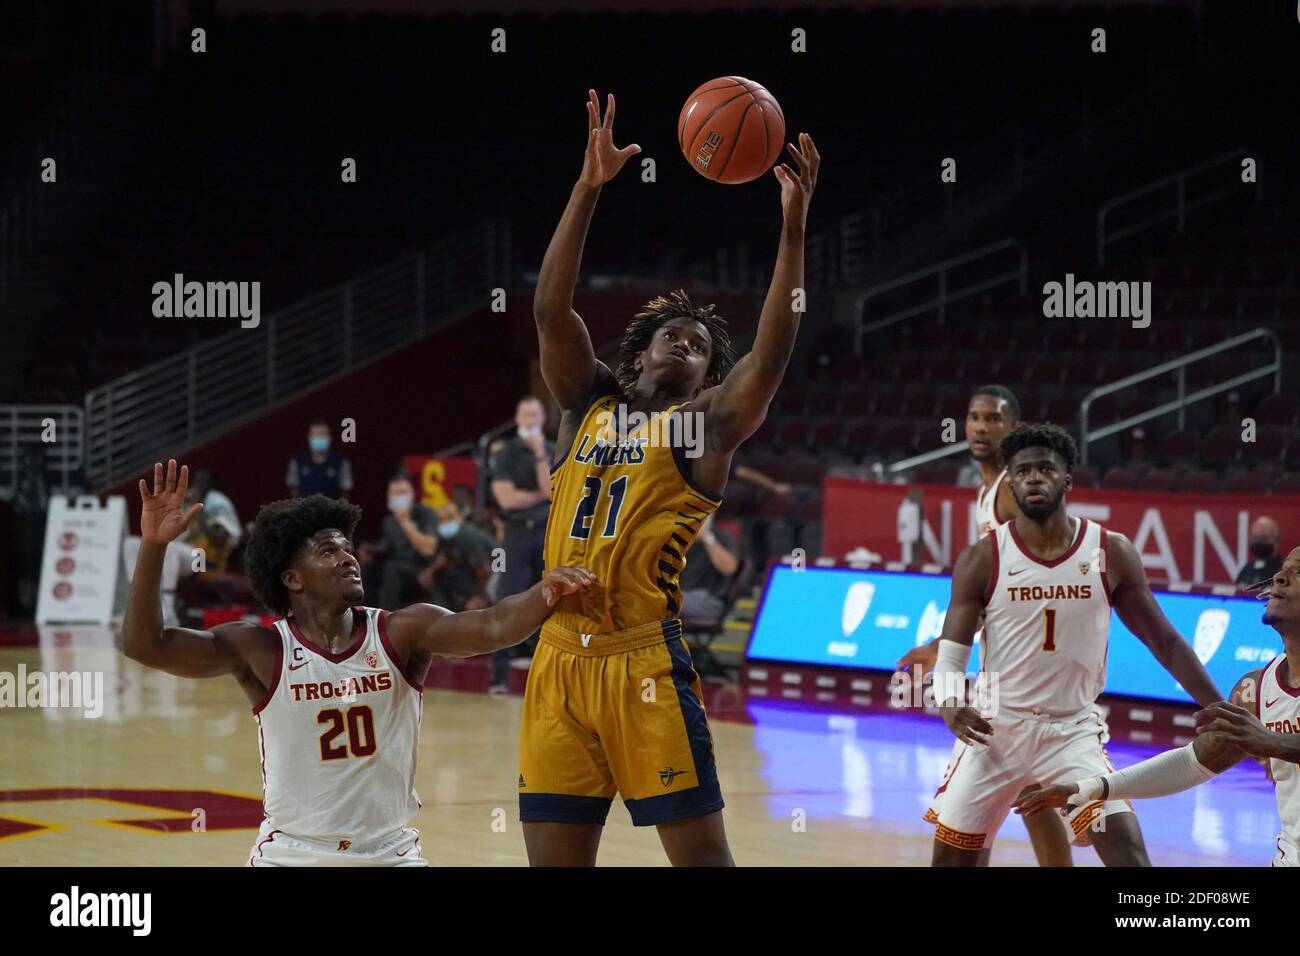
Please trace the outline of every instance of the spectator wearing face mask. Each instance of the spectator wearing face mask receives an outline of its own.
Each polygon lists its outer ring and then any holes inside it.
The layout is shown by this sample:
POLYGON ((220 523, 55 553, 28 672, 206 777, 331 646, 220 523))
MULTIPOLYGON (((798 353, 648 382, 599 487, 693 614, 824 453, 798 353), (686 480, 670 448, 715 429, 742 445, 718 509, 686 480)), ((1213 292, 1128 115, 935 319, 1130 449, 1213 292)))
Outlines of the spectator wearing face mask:
POLYGON ((1270 580, 1282 567, 1285 557, 1278 553, 1279 528, 1275 520, 1268 516, 1260 516, 1251 524, 1249 538, 1249 548, 1251 557, 1247 560, 1236 579, 1236 583, 1239 588, 1245 588, 1257 583, 1270 580))
POLYGON ((353 486, 350 460, 337 452, 331 450, 331 436, 329 424, 318 418, 310 424, 308 431, 308 450, 297 454, 289 460, 286 481, 290 497, 304 497, 319 493, 329 497, 346 499, 353 486))
POLYGON ((476 506, 473 489, 465 485, 457 485, 452 488, 452 498, 458 509, 462 520, 480 530, 495 541, 499 541, 501 537, 500 520, 485 510, 476 506))
POLYGON ((376 545, 364 545, 360 551, 366 593, 378 592, 378 606, 394 611, 418 600, 427 600, 428 594, 419 579, 420 574, 434 556, 438 541, 437 535, 438 515, 431 509, 414 501, 413 485, 405 474, 399 474, 391 479, 388 486, 388 514, 384 517, 382 540, 376 545))
POLYGON ((420 573, 419 582, 430 594, 433 602, 456 612, 488 607, 486 587, 490 572, 491 554, 495 544, 486 534, 463 520, 458 505, 449 500, 437 512, 437 542, 434 560, 420 573))
MULTIPOLYGON (((516 432, 498 447, 490 460, 491 491, 500 511, 504 524, 502 545, 505 553, 505 567, 499 589, 498 599, 521 592, 541 580, 543 547, 551 491, 550 470, 555 448, 543 435, 545 412, 540 400, 531 395, 518 401, 515 418, 516 432)), ((492 655, 491 692, 504 694, 508 668, 517 648, 507 648, 492 655)))

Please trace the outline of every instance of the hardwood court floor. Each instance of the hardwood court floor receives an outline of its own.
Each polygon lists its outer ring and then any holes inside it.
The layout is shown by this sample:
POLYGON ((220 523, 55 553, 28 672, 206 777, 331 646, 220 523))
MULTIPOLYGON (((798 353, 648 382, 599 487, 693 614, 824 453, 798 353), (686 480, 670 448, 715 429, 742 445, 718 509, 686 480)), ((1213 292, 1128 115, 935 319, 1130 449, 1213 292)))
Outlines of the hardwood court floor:
MULTIPOLYGON (((243 865, 262 814, 256 724, 234 679, 185 680, 150 671, 120 657, 108 632, 65 628, 32 647, 0 647, 0 670, 102 670, 106 676, 104 716, 90 720, 73 710, 0 709, 0 865, 243 865), (204 830, 195 833, 195 810, 203 810, 204 830)), ((952 746, 941 724, 894 716, 847 716, 783 708, 780 702, 739 701, 712 723, 732 851, 741 865, 926 865, 931 852, 932 830, 919 820, 952 746)), ((519 697, 493 698, 478 692, 428 689, 416 776, 423 807, 412 823, 421 830, 424 853, 433 865, 526 865, 516 799, 519 697)), ((1272 793, 1249 780, 1243 785, 1248 801, 1227 823, 1193 804, 1188 815, 1171 801, 1160 815, 1139 806, 1153 859, 1164 865, 1263 865, 1270 858, 1277 817, 1269 814, 1272 793), (1195 837, 1197 812, 1206 838, 1195 837)), ((667 865, 653 828, 635 829, 617 800, 601 843, 601 865, 667 865)), ((998 838, 993 862, 1003 865, 1033 865, 1033 856, 1018 821, 1009 821, 998 838)), ((1079 865, 1096 865, 1094 852, 1076 851, 1079 865)))

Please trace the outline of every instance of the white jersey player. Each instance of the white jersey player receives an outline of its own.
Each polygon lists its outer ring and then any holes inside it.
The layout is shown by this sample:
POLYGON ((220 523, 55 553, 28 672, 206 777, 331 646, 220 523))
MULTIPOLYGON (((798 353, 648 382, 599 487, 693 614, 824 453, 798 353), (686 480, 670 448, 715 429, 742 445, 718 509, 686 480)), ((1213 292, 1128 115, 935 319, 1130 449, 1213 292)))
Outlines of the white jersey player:
POLYGON ((272 503, 259 510, 246 557, 249 579, 260 601, 283 617, 270 628, 238 621, 205 631, 163 626, 159 592, 165 546, 183 533, 203 505, 184 506, 189 470, 170 460, 166 472, 155 464, 152 493, 141 479, 141 543, 123 626, 123 652, 142 664, 184 677, 234 676, 254 708, 262 760, 265 819, 251 853, 249 865, 424 865, 417 831, 407 826, 419 807, 415 779, 423 679, 434 656, 475 656, 520 642, 536 630, 558 598, 595 584, 595 576, 583 569, 555 568, 537 585, 490 608, 455 614, 434 605, 416 604, 391 613, 359 606, 363 595, 359 565, 350 539, 361 512, 355 505, 318 495, 272 503))
POLYGON ((1263 621, 1278 630, 1285 649, 1264 668, 1245 675, 1234 688, 1230 702, 1217 702, 1196 713, 1197 737, 1190 745, 1163 753, 1126 769, 1032 791, 1016 803, 1017 812, 1031 812, 1046 807, 1061 807, 1065 813, 1090 800, 1158 797, 1186 790, 1215 776, 1247 756, 1266 762, 1274 786, 1281 826, 1271 866, 1300 867, 1300 548, 1292 550, 1269 584, 1263 621))
MULTIPOLYGON (((1003 441, 1002 448, 1018 513, 1014 519, 963 551, 957 561, 935 669, 936 696, 947 724, 965 745, 949 769, 937 824, 933 861, 935 865, 976 865, 1024 787, 1044 783, 1110 770, 1103 748, 1105 729, 1094 706, 1104 684, 1111 606, 1165 668, 1203 705, 1222 700, 1198 659, 1166 619, 1151 594, 1137 553, 1126 539, 1084 519, 1070 518, 1063 507, 1078 452, 1071 436, 1058 426, 1021 424, 1003 441), (981 708, 966 704, 964 681, 973 635, 984 617, 981 708)), ((1107 865, 1144 865, 1148 863, 1137 820, 1125 803, 1093 801, 1074 820, 1075 831, 1106 815, 1106 825, 1092 830, 1090 841, 1107 865)))
MULTIPOLYGON (((999 447, 1003 438, 1019 422, 1020 403, 1010 390, 1000 385, 986 385, 975 390, 970 397, 965 422, 965 435, 972 459, 979 467, 982 483, 977 492, 974 519, 977 538, 985 536, 1016 514, 1017 508, 1009 486, 999 447)), ((1025 823, 1038 863, 1043 866, 1071 866, 1069 842, 1062 824, 1048 813, 1026 816, 1025 823)), ((925 671, 933 668, 937 655, 938 639, 909 651, 897 664, 898 671, 907 673, 919 683, 924 680, 925 671)), ((947 776, 932 797, 923 819, 931 825, 938 822, 947 776)), ((957 740, 948 765, 950 769, 959 757, 964 745, 957 740)), ((987 865, 989 853, 984 850, 980 865, 987 865)))

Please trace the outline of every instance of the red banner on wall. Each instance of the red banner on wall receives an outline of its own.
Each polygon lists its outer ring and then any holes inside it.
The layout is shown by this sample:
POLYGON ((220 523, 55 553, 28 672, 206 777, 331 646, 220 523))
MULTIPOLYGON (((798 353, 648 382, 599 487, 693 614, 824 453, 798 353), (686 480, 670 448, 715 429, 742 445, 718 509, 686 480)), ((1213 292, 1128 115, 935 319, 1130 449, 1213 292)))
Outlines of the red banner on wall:
POLYGON ((451 499, 452 489, 458 485, 466 485, 472 492, 476 489, 477 467, 473 459, 468 457, 437 458, 425 455, 407 455, 402 458, 403 467, 412 478, 418 502, 436 510, 451 499))
MULTIPOLYGON (((1077 489, 1067 495, 1068 513, 1093 520, 1127 536, 1138 550, 1150 578, 1172 582, 1231 583, 1248 558, 1249 523, 1263 514, 1274 518, 1282 531, 1279 547, 1283 554, 1300 543, 1300 495, 1208 495, 1077 489)), ((862 546, 881 555, 885 560, 951 565, 962 549, 977 539, 975 489, 951 486, 881 484, 845 478, 826 478, 824 501, 824 551, 839 558, 862 546), (919 493, 921 511, 920 542, 900 541, 899 511, 913 492, 919 493)))

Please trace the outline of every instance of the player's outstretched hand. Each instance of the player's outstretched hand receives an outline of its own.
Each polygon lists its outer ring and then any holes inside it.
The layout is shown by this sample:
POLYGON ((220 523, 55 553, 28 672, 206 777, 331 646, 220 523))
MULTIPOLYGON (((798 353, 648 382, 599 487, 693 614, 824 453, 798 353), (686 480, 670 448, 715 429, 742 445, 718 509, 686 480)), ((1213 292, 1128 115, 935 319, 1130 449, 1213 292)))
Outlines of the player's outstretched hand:
POLYGON ((1244 752, 1256 758, 1271 758, 1277 737, 1265 728, 1252 711, 1226 701, 1218 701, 1195 713, 1197 734, 1220 733, 1244 752))
POLYGON ((1067 784, 1065 785, 1055 785, 1044 788, 1032 789, 1022 794, 1012 805, 1018 815, 1031 814, 1043 808, 1062 808, 1065 813, 1071 809, 1070 798, 1078 793, 1078 784, 1067 784))
POLYGON ((574 593, 597 583, 597 577, 586 568, 558 567, 549 572, 542 582, 543 593, 548 607, 553 607, 562 596, 574 593))
POLYGON ((923 682, 925 678, 933 669, 937 661, 938 653, 938 641, 932 641, 908 651, 897 663, 896 672, 908 672, 914 667, 919 668, 919 681, 923 682))
POLYGON ((820 156, 809 134, 801 132, 798 137, 800 146, 797 150, 793 144, 787 143, 787 148, 797 165, 796 169, 779 163, 772 168, 781 186, 781 200, 785 223, 801 226, 805 226, 809 202, 815 188, 820 164, 820 156))
POLYGON ((989 722, 981 716, 975 707, 967 706, 946 706, 941 708, 941 712, 950 730, 961 740, 969 744, 987 744, 989 736, 993 735, 993 728, 989 722))
POLYGON ((144 478, 139 480, 139 488, 142 500, 141 537, 143 543, 164 545, 183 534, 194 518, 203 507, 202 503, 194 503, 187 509, 184 505, 188 484, 188 466, 181 466, 178 473, 176 460, 169 459, 165 476, 162 463, 155 463, 152 494, 144 478))
POLYGON ((621 149, 613 145, 612 130, 615 113, 615 102, 612 94, 608 94, 605 117, 601 118, 599 100, 594 89, 589 89, 589 98, 587 104, 589 135, 580 182, 597 187, 613 178, 630 157, 640 152, 640 145, 632 144, 621 149))

